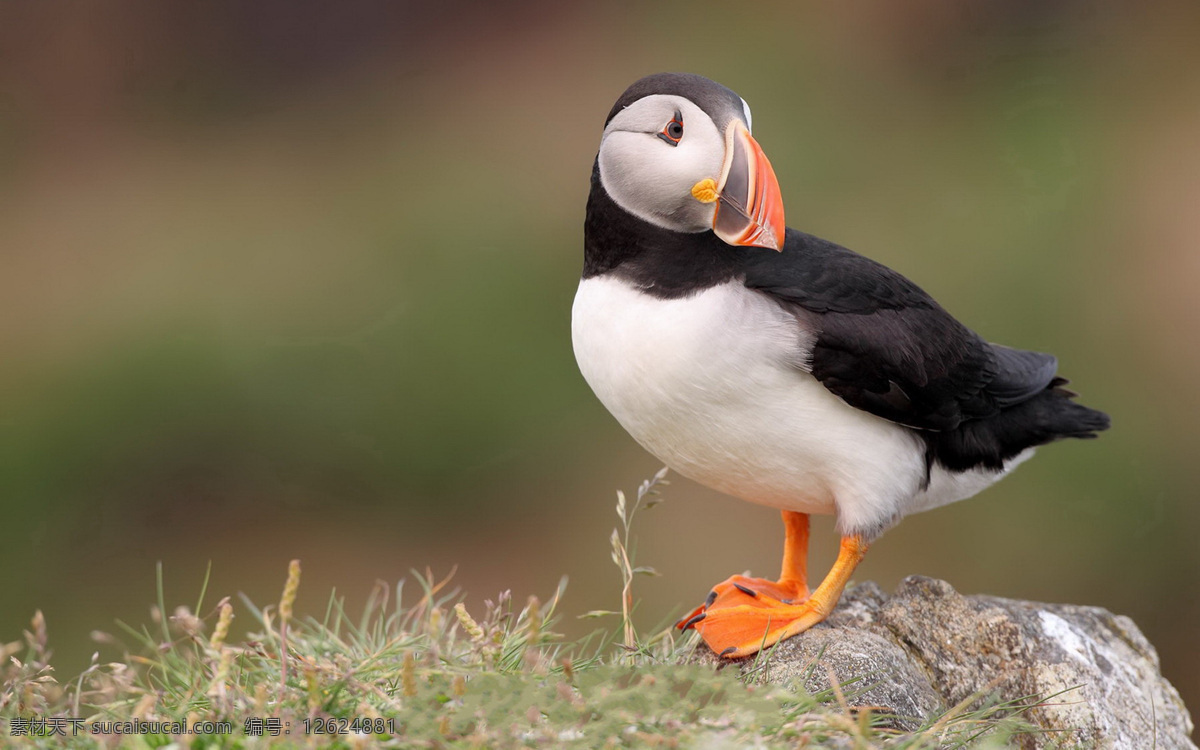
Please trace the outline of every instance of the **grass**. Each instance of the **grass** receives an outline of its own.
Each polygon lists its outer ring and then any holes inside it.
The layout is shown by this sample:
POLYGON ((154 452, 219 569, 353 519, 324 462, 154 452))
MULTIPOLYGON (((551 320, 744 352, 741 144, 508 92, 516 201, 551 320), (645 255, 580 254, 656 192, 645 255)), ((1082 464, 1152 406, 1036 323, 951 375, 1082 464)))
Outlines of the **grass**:
POLYGON ((378 585, 361 613, 347 613, 341 599, 331 594, 322 616, 297 617, 292 608, 301 579, 300 561, 291 561, 280 602, 260 607, 243 598, 237 605, 228 596, 205 608, 206 584, 193 606, 176 605, 167 616, 160 566, 157 601, 149 626, 118 625, 120 635, 94 632, 95 641, 124 655, 118 661, 93 663, 74 679, 60 680, 50 663, 45 623, 39 611, 21 642, 0 645, 0 745, 12 747, 145 748, 401 747, 408 748, 810 747, 885 748, 1007 747, 1017 733, 1030 730, 1018 718, 1035 700, 995 703, 978 696, 909 733, 887 728, 887 718, 854 703, 870 676, 838 684, 818 695, 759 681, 769 651, 747 678, 685 662, 697 641, 669 628, 645 638, 632 621, 634 580, 655 571, 637 564, 632 526, 637 513, 658 503, 665 470, 641 485, 632 504, 618 492, 619 527, 612 534, 613 558, 623 580, 621 611, 588 613, 583 617, 620 618, 619 632, 598 632, 576 643, 565 643, 552 629, 561 616, 566 579, 545 603, 535 597, 517 604, 507 591, 486 602, 483 612, 469 612, 447 577, 439 580, 428 571, 392 586, 378 585), (251 617, 254 628, 243 643, 226 642, 233 617, 251 617))

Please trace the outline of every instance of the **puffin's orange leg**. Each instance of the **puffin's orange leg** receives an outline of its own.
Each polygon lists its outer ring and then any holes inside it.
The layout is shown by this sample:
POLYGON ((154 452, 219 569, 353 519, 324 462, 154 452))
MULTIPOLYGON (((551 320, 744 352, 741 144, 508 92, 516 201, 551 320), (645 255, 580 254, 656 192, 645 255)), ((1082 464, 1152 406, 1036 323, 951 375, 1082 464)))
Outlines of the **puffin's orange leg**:
POLYGON ((781 575, 778 581, 735 575, 714 587, 705 603, 680 620, 675 626, 685 630, 703 620, 706 615, 716 610, 744 605, 769 607, 775 604, 797 604, 809 599, 809 590, 807 584, 806 565, 809 535, 809 518, 807 514, 784 510, 782 514, 785 530, 785 544, 781 575))
POLYGON ((783 510, 781 514, 785 527, 785 541, 780 582, 794 582, 803 592, 803 599, 808 597, 807 576, 807 562, 810 522, 808 514, 783 510))
POLYGON ((806 630, 825 619, 833 610, 853 572, 866 553, 868 546, 859 536, 842 537, 838 558, 830 572, 812 595, 802 604, 789 604, 756 597, 736 605, 717 608, 711 607, 693 624, 708 645, 719 655, 732 658, 746 656, 806 630))

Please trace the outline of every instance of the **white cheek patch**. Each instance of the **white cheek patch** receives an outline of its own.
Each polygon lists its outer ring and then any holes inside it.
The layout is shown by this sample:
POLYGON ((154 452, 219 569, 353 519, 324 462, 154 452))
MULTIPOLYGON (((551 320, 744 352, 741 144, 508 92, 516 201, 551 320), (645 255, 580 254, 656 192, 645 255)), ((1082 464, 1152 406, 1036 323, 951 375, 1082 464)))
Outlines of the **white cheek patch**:
POLYGON ((724 158, 724 141, 709 116, 688 100, 678 96, 652 95, 639 100, 616 115, 606 128, 598 156, 601 182, 605 190, 621 208, 655 225, 675 231, 698 232, 711 228, 714 206, 697 201, 691 194, 691 187, 705 178, 718 179, 724 158), (678 144, 671 144, 658 137, 658 133, 671 121, 677 111, 682 116, 684 135, 678 144))
POLYGON ((747 102, 742 98, 742 105, 746 123, 747 129, 752 135, 752 116, 750 108, 747 102))

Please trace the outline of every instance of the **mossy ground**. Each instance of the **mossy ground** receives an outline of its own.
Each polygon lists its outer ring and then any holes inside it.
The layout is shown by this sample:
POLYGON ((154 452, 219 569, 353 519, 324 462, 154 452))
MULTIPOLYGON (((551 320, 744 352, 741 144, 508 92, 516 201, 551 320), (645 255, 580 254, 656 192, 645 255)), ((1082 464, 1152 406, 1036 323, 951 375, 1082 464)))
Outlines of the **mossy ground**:
POLYGON ((808 747, 885 748, 1004 747, 1024 728, 1018 718, 1022 704, 961 706, 910 734, 888 728, 887 717, 854 703, 854 682, 813 696, 798 685, 785 688, 683 662, 696 640, 667 629, 650 638, 641 638, 630 620, 634 577, 654 572, 632 561, 630 530, 636 510, 652 505, 661 474, 641 486, 632 504, 619 495, 620 528, 613 535, 613 557, 623 578, 622 612, 604 613, 621 621, 619 631, 568 644, 552 631, 564 603, 565 580, 545 604, 536 598, 517 604, 504 592, 475 613, 468 612, 448 583, 427 573, 393 586, 378 586, 362 613, 352 617, 334 595, 320 617, 296 617, 291 610, 301 578, 298 560, 291 564, 280 603, 262 607, 225 598, 206 609, 203 590, 194 606, 167 607, 161 585, 149 626, 133 627, 118 623, 120 634, 93 633, 95 639, 125 656, 107 664, 96 659, 83 673, 67 679, 53 670, 43 617, 35 615, 23 641, 0 646, 0 745, 15 747, 144 748, 403 747, 407 748, 808 747), (242 643, 226 643, 231 617, 251 617, 254 629, 242 643))

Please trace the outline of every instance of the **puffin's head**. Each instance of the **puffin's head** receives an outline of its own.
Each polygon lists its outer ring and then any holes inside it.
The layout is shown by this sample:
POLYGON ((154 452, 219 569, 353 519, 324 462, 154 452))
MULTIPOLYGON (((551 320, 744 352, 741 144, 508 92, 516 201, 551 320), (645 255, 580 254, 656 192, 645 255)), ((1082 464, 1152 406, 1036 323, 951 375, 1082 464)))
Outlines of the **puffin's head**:
POLYGON ((663 73, 644 77, 629 87, 615 103, 606 121, 598 156, 601 185, 618 206, 641 219, 670 230, 693 233, 711 230, 726 243, 781 250, 786 228, 779 184, 765 155, 751 135, 750 107, 736 93, 706 78, 690 74, 663 73))

